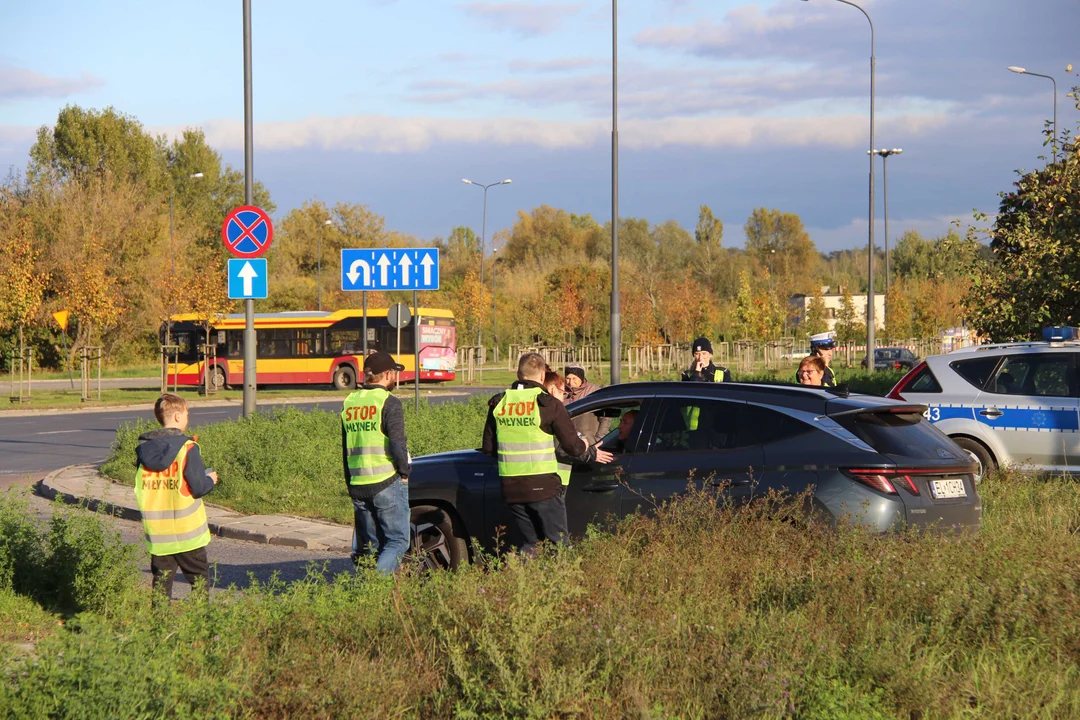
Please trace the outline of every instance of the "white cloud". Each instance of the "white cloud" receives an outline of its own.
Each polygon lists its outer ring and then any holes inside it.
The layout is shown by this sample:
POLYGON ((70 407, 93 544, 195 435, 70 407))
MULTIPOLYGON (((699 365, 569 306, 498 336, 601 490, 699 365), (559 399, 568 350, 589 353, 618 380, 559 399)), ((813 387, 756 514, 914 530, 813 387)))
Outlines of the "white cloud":
MULTIPOLYGON (((486 118, 470 119, 365 115, 337 117, 312 116, 299 121, 256 123, 254 144, 261 149, 278 150, 309 148, 387 153, 420 152, 441 144, 469 144, 493 146, 529 146, 550 149, 580 148, 608 141, 611 126, 608 120, 554 121, 529 118, 486 118)), ((736 117, 713 118, 681 117, 662 119, 630 119, 620 123, 620 138, 624 148, 645 150, 677 146, 707 148, 766 146, 772 148, 815 147, 855 148, 865 146, 865 116, 854 114, 824 117, 760 118, 736 117)), ((889 117, 879 122, 878 129, 884 134, 904 132, 906 137, 921 136, 940 130, 951 123, 964 123, 965 117, 941 114, 889 117)), ((202 126, 211 145, 220 149, 236 150, 243 147, 243 126, 240 120, 211 120, 202 126)), ((175 136, 184 128, 160 127, 151 130, 175 136)))
POLYGON ((551 34, 559 29, 566 18, 577 14, 585 7, 585 3, 544 2, 516 1, 514 2, 470 2, 458 6, 468 15, 497 30, 513 30, 526 37, 534 37, 551 34))
POLYGON ((83 72, 78 78, 59 78, 47 76, 32 70, 0 63, 0 103, 13 100, 43 97, 64 97, 103 85, 105 81, 83 72))

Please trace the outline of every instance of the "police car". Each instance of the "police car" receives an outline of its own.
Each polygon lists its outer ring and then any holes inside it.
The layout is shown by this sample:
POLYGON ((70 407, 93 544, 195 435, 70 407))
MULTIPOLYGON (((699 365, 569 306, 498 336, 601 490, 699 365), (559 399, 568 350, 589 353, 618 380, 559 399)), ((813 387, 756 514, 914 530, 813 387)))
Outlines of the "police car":
POLYGON ((914 367, 888 394, 891 398, 927 405, 926 417, 980 463, 979 478, 1001 464, 1047 471, 1072 471, 1080 469, 1080 330, 1070 327, 1045 328, 1042 342, 1020 342, 975 346, 932 357, 914 367))

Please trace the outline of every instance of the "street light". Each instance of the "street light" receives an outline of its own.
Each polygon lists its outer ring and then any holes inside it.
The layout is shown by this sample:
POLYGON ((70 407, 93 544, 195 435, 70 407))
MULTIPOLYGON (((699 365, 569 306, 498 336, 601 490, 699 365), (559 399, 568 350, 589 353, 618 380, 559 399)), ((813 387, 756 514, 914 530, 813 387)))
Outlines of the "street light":
MULTIPOLYGON (((511 184, 512 180, 508 179, 485 185, 463 178, 462 182, 466 184, 473 185, 482 188, 484 192, 483 219, 482 220, 482 235, 480 253, 480 285, 482 290, 484 284, 484 258, 486 235, 486 216, 487 192, 489 188, 499 185, 511 184)), ((478 311, 477 346, 481 347, 482 332, 481 325, 482 317, 479 316, 479 309, 478 311)))
MULTIPOLYGON (((867 368, 874 369, 875 322, 876 318, 874 307, 874 270, 875 224, 874 220, 875 200, 874 153, 869 154, 869 171, 868 274, 867 315, 867 368)), ((875 71, 875 48, 873 23, 869 15, 861 6, 848 0, 835 0, 839 2, 854 7, 864 15, 870 25, 870 109, 869 116, 870 134, 869 140, 870 150, 874 148, 875 71)))
POLYGON ((618 137, 618 35, 617 31, 618 7, 618 0, 612 0, 612 122, 611 145, 611 269, 612 287, 610 301, 610 372, 609 383, 615 385, 621 381, 621 304, 618 267, 619 259, 619 220, 618 169, 619 150, 618 137))
POLYGON ((318 232, 317 251, 317 265, 318 269, 317 273, 318 295, 318 311, 322 312, 322 295, 321 272, 321 262, 322 258, 321 245, 321 241, 323 232, 322 228, 333 224, 331 219, 326 219, 319 228, 318 232))
POLYGON ((497 265, 501 258, 497 257, 498 247, 493 247, 493 269, 492 273, 493 293, 493 338, 495 358, 495 362, 498 362, 499 346, 497 331, 497 265))
POLYGON ((888 324, 888 298, 890 286, 890 264, 889 251, 888 210, 887 169, 887 158, 893 155, 898 155, 903 153, 903 149, 898 148, 892 149, 875 149, 867 152, 881 157, 883 161, 883 184, 884 218, 884 239, 886 264, 885 315, 886 324, 888 324))
POLYGON ((1053 134, 1052 143, 1053 163, 1057 162, 1056 152, 1057 148, 1057 98, 1056 81, 1052 76, 1031 72, 1022 67, 1014 66, 1007 67, 1011 72, 1049 79, 1053 82, 1053 134))

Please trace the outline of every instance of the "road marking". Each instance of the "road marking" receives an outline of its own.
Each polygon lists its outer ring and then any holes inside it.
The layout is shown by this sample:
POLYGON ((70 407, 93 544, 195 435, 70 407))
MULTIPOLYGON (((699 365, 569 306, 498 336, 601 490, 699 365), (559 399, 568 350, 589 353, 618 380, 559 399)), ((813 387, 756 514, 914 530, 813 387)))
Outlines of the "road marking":
POLYGON ((35 433, 35 434, 40 435, 65 434, 70 433, 76 433, 84 431, 80 429, 76 429, 74 430, 48 431, 35 433))
POLYGON ((224 415, 229 414, 230 411, 202 411, 196 410, 196 413, 200 415, 224 415))

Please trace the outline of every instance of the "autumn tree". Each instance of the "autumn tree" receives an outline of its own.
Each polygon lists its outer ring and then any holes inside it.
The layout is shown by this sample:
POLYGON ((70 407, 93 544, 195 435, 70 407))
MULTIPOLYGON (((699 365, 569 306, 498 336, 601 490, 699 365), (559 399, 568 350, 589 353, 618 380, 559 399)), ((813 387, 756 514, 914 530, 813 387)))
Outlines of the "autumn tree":
POLYGON ((910 338, 915 336, 913 321, 913 311, 911 295, 913 286, 918 282, 901 279, 897 279, 892 282, 886 298, 885 332, 890 341, 895 341, 910 338))
POLYGON ((28 218, 21 217, 7 227, 0 226, 4 237, 0 243, 0 277, 4 278, 0 286, 0 334, 17 330, 19 351, 24 347, 25 339, 24 333, 26 326, 34 322, 41 306, 51 277, 38 266, 42 250, 35 244, 32 224, 28 218))
POLYGON ((694 268, 700 281, 708 284, 712 283, 719 263, 722 262, 722 248, 723 226, 722 222, 714 216, 708 205, 701 205, 699 209, 699 216, 694 235, 695 245, 693 257, 694 261, 694 268))
POLYGON ((837 339, 842 343, 853 342, 865 337, 866 331, 865 322, 860 318, 855 306, 853 297, 849 289, 845 287, 842 292, 840 308, 837 313, 836 324, 837 339))
POLYGON ((804 324, 804 330, 806 334, 811 335, 822 333, 829 330, 829 326, 826 311, 826 307, 820 284, 815 286, 814 290, 807 305, 806 316, 804 324))
POLYGON ((773 277, 777 291, 786 296, 799 292, 808 292, 816 282, 819 258, 814 244, 797 214, 781 212, 775 209, 755 208, 744 226, 746 237, 746 248, 749 254, 756 259, 760 267, 767 269, 773 277))
POLYGON ((1042 327, 1057 324, 1076 324, 1080 318, 1080 150, 1075 143, 1063 146, 1057 162, 1021 175, 1011 191, 1002 194, 998 213, 990 230, 992 260, 978 260, 972 267, 970 288, 964 300, 967 316, 977 330, 998 342, 1039 337, 1042 327))

